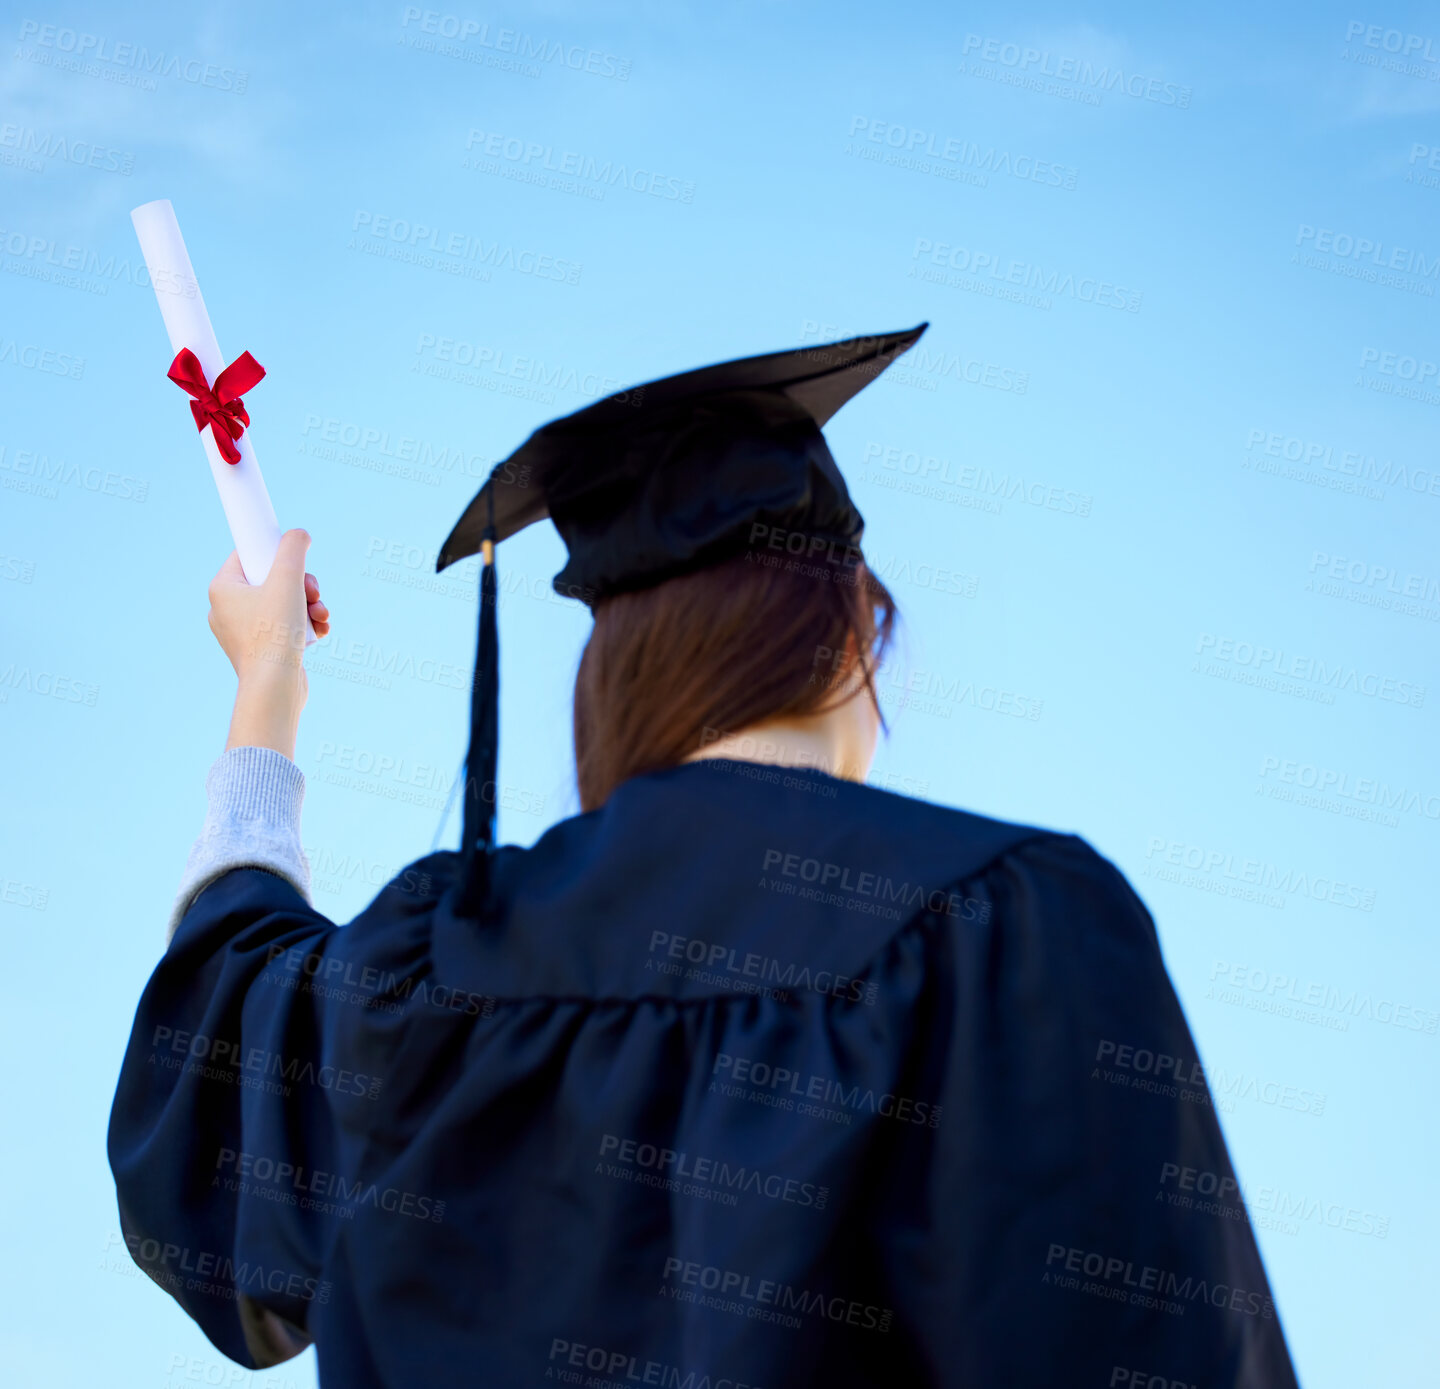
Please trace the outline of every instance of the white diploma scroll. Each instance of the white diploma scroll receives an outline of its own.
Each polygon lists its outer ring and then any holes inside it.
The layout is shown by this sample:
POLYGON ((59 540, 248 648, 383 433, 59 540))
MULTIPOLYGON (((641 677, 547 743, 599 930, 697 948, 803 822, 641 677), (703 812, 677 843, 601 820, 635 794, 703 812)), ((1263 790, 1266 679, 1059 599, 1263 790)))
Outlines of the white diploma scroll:
MULTIPOLYGON (((171 346, 171 358, 185 347, 194 353, 210 385, 228 364, 221 352, 170 201, 162 199, 145 204, 131 211, 132 219, 171 346)), ((259 586, 269 573, 282 533, 253 449, 251 430, 247 427, 236 443, 241 456, 237 464, 226 462, 214 438, 214 426, 208 423, 199 434, 247 582, 259 586)), ((183 411, 187 426, 194 424, 188 408, 189 396, 167 382, 177 411, 183 411)), ((317 640, 308 615, 306 645, 317 640)))

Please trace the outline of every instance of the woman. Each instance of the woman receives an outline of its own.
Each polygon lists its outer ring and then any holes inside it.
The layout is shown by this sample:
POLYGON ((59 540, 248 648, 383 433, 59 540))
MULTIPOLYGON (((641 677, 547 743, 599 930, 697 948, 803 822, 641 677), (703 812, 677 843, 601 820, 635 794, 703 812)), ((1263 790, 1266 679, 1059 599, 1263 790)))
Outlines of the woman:
POLYGON ((479 549, 485 562, 462 846, 412 863, 343 929, 312 908, 298 822, 304 780, 291 759, 304 692, 302 617, 329 628, 299 532, 288 532, 267 583, 252 589, 230 564, 211 587, 212 627, 240 677, 229 743, 207 781, 211 807, 171 917, 172 940, 141 1001, 112 1114, 110 1149, 130 1251, 231 1358, 258 1368, 316 1344, 322 1383, 354 1389, 417 1384, 830 1385, 1293 1385, 1293 1370, 1189 1032, 1164 968, 1152 919, 1118 871, 1079 838, 899 797, 864 785, 880 722, 872 675, 890 637, 894 604, 860 559, 861 523, 819 427, 921 334, 915 330, 723 364, 659 381, 545 426, 494 472, 440 551, 440 567, 479 549), (496 543, 548 515, 570 551, 555 587, 584 598, 596 619, 576 683, 574 736, 582 810, 526 850, 493 847, 496 543), (1207 1213, 1181 1199, 1200 1173, 1221 1197, 1207 1213))

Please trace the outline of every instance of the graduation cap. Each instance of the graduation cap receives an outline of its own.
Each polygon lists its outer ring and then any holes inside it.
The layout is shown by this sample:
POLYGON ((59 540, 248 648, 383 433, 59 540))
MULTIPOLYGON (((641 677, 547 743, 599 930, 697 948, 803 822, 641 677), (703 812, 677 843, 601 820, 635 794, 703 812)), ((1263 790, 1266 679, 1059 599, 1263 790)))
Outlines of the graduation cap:
POLYGON ((479 551, 482 556, 479 632, 466 765, 462 841, 466 872, 465 905, 474 908, 486 874, 474 870, 494 846, 495 785, 498 751, 498 643, 495 544, 548 516, 565 542, 569 557, 552 587, 593 607, 604 598, 713 565, 747 550, 758 526, 849 546, 858 545, 864 525, 820 429, 834 413, 919 339, 928 323, 912 329, 734 360, 672 376, 618 393, 542 426, 493 470, 438 552, 436 572, 479 551))

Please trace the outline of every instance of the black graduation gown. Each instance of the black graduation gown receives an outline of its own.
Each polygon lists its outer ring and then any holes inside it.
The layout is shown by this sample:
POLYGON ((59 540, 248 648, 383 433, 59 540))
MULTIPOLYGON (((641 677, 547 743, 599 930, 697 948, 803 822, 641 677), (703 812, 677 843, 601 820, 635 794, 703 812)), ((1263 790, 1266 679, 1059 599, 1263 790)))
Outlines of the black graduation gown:
POLYGON ((108 1145, 128 1248, 227 1356, 249 1367, 272 1363, 314 1341, 325 1386, 615 1384, 720 1389, 793 1385, 1143 1385, 1150 1381, 1281 1389, 1295 1382, 1275 1308, 1186 1022, 1166 974, 1151 917, 1118 871, 1080 838, 969 814, 804 771, 710 760, 630 779, 599 810, 557 824, 530 849, 500 849, 483 920, 454 914, 457 853, 437 852, 405 868, 350 925, 336 927, 276 874, 232 869, 197 896, 142 996, 113 1106, 108 1145))

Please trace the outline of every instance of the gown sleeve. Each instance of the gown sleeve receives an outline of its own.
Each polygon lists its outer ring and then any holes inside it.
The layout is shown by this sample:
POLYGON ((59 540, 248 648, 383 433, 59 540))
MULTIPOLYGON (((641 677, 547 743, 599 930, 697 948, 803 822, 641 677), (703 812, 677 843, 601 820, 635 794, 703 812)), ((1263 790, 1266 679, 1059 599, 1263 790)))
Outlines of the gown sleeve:
POLYGON ((295 1195, 295 1175, 326 1166, 333 1144, 329 1111, 337 1094, 364 1092, 371 1079, 324 1065, 317 1005, 302 980, 271 967, 281 951, 322 952, 337 928, 307 902, 308 870, 298 836, 299 772, 292 762, 264 749, 242 748, 226 753, 210 771, 210 812, 187 866, 170 922, 168 949, 149 980, 137 1010, 110 1116, 108 1147, 126 1248, 140 1268, 174 1297, 220 1351, 249 1368, 263 1368, 300 1353, 313 1339, 305 1329, 330 1293, 323 1276, 326 1221, 295 1195))
POLYGON ((1076 835, 1046 835, 1008 852, 961 888, 970 929, 939 922, 929 931, 924 968, 934 983, 916 1026, 925 1070, 914 1082, 944 1099, 932 1141, 899 1149, 891 1181, 886 1260, 893 1294, 926 1367, 919 1377, 935 1383, 1143 1385, 1156 1382, 1247 1389, 1288 1389, 1296 1383, 1278 1316, 1193 1038, 1166 971, 1152 917, 1119 871, 1076 835))

